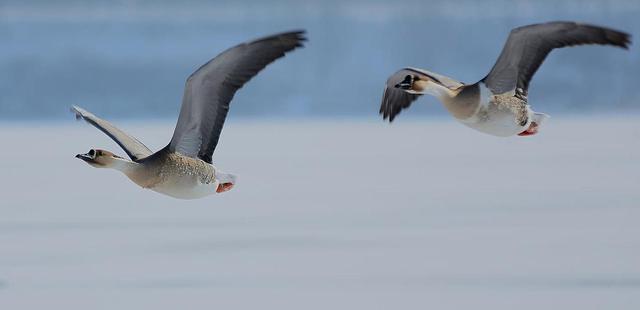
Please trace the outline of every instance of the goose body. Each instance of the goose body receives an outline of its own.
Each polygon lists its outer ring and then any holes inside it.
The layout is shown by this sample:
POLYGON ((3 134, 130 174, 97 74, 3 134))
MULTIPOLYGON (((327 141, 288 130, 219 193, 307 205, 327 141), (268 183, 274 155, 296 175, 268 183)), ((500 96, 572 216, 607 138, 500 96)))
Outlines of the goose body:
POLYGON ((140 186, 176 198, 187 199, 200 198, 215 193, 221 184, 228 183, 235 184, 235 177, 217 170, 214 166, 199 159, 192 158, 164 150, 162 150, 154 156, 138 162, 129 164, 122 172, 135 183, 140 186))
POLYGON ((502 137, 506 137, 511 136, 525 132, 534 122, 538 127, 544 119, 549 117, 545 114, 534 112, 527 103, 526 99, 520 98, 509 93, 505 94, 494 95, 488 87, 482 82, 480 82, 465 88, 465 91, 477 94, 478 98, 466 98, 464 93, 456 96, 445 101, 445 106, 451 111, 456 111, 460 106, 464 106, 465 102, 472 101, 471 107, 474 107, 474 111, 469 115, 464 115, 460 116, 456 113, 451 112, 455 119, 461 123, 469 127, 484 133, 502 137))
MULTIPOLYGON (((487 87, 482 83, 474 84, 478 89, 479 96, 475 113, 466 118, 456 119, 465 125, 469 127, 485 133, 497 136, 510 136, 522 132, 527 128, 531 121, 530 115, 532 112, 527 105, 525 101, 513 96, 505 95, 493 95, 487 87)), ((455 96, 450 104, 453 108, 458 105, 455 96)))
POLYGON ((208 62, 193 73, 187 80, 179 117, 172 139, 166 147, 154 153, 138 140, 108 122, 77 106, 73 106, 72 110, 78 119, 83 119, 109 136, 126 152, 130 159, 123 158, 108 151, 92 148, 88 153, 75 155, 80 159, 97 168, 111 168, 122 172, 132 181, 141 187, 179 199, 195 199, 230 190, 236 183, 236 176, 218 170, 212 163, 212 156, 218 142, 230 103, 236 91, 266 66, 290 51, 302 46, 302 42, 306 40, 302 31, 294 31, 270 36, 250 42, 241 44, 227 50, 208 62))
POLYGON ((516 135, 524 136, 536 134, 539 127, 548 115, 535 112, 530 107, 527 97, 529 81, 552 49, 568 46, 588 44, 612 45, 627 49, 631 39, 628 34, 607 28, 571 22, 552 22, 532 25, 517 28, 512 31, 495 65, 487 76, 474 84, 467 85, 448 77, 421 69, 408 67, 395 72, 387 81, 379 113, 391 122, 404 109, 408 107, 423 94, 429 94, 438 98, 453 117, 466 126, 491 135, 505 137, 516 135))

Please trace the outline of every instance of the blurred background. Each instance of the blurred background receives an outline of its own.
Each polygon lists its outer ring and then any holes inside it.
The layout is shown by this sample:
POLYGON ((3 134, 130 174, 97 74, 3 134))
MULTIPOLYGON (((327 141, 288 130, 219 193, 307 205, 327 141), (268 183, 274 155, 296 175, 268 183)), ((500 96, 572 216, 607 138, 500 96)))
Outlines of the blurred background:
POLYGON ((640 0, 439 1, 162 1, 0 0, 0 220, 0 309, 492 309, 640 309, 640 68, 637 41, 628 51, 610 47, 588 46, 553 51, 532 81, 528 99, 535 110, 553 115, 537 136, 501 138, 481 134, 455 122, 434 98, 424 96, 389 125, 377 114, 386 77, 403 66, 415 66, 473 83, 489 72, 513 26, 555 20, 574 20, 608 26, 631 33, 635 42, 640 32, 640 0), (68 107, 75 104, 111 121, 155 150, 165 146, 174 129, 186 77, 218 53, 238 43, 290 29, 307 29, 308 45, 269 66, 237 93, 214 157, 216 167, 239 176, 238 185, 230 192, 193 201, 176 200, 138 187, 117 171, 94 169, 73 157, 94 147, 124 154, 114 142, 89 124, 74 121, 68 107))
MULTIPOLYGON (((304 50, 297 51, 261 74, 240 93, 233 105, 230 117, 375 117, 386 77, 401 67, 414 66, 444 74, 468 83, 477 81, 486 75, 497 58, 510 29, 526 24, 555 20, 573 20, 604 25, 636 34, 640 29, 640 2, 632 0, 540 1, 368 1, 150 1, 142 0, 120 1, 31 1, 3 0, 0 5, 0 120, 68 118, 67 107, 72 104, 80 105, 99 115, 112 118, 174 118, 178 111, 185 79, 195 69, 230 46, 268 34, 295 29, 307 29, 310 40, 304 50)), ((595 112, 638 112, 640 57, 638 53, 603 46, 554 51, 531 83, 530 100, 537 110, 570 114, 595 112)), ((415 108, 410 115, 443 115, 444 111, 434 98, 429 98, 415 108)))

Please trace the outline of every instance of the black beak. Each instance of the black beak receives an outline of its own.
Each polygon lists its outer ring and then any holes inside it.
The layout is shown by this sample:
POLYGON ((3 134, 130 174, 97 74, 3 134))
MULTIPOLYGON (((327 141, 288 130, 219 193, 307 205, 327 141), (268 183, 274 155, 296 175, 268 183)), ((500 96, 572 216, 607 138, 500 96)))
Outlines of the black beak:
POLYGON ((397 88, 401 88, 399 89, 407 90, 411 89, 413 82, 413 78, 411 75, 407 75, 402 82, 399 83, 394 86, 397 88))
POLYGON ((411 84, 405 83, 399 83, 395 85, 395 88, 399 88, 404 90, 408 90, 411 89, 411 84))
POLYGON ((87 153, 88 154, 77 154, 75 157, 82 160, 86 162, 93 162, 93 157, 87 153))

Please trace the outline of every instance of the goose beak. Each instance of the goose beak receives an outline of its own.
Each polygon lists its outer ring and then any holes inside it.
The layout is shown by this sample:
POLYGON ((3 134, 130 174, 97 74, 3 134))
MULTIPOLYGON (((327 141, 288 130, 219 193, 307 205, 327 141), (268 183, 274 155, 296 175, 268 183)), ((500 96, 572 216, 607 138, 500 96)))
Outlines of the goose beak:
POLYGON ((404 80, 399 83, 395 85, 395 88, 399 88, 404 90, 408 90, 411 89, 413 83, 413 79, 412 76, 408 75, 404 78, 404 80))
POLYGON ((91 156, 87 153, 83 154, 78 154, 74 157, 80 159, 86 162, 93 162, 93 157, 91 156))
POLYGON ((399 88, 405 90, 409 90, 411 88, 411 84, 405 83, 399 83, 395 85, 395 88, 399 88))

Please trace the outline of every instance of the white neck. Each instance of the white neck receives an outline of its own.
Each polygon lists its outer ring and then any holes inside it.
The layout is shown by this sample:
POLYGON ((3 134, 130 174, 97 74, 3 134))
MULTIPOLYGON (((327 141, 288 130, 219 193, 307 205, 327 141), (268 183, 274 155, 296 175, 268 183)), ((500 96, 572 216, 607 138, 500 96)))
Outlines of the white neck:
POLYGON ((132 161, 122 158, 115 158, 114 156, 108 166, 105 167, 109 168, 114 169, 122 172, 126 174, 132 171, 132 170, 139 164, 132 161))
POLYGON ((432 81, 418 81, 416 85, 418 89, 422 88, 422 90, 415 93, 428 94, 434 96, 442 101, 445 101, 452 98, 456 95, 456 92, 443 85, 436 83, 432 81))

